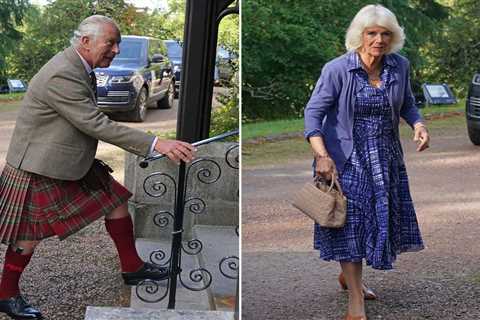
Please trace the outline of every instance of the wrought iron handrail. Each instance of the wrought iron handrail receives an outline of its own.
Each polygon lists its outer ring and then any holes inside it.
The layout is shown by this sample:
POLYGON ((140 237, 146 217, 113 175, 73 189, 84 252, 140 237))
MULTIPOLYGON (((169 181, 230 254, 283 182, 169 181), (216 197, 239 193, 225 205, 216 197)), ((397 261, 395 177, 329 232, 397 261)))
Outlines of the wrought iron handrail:
MULTIPOLYGON (((208 184, 214 183, 219 180, 221 173, 220 165, 212 159, 199 157, 187 165, 184 161, 180 162, 177 181, 167 173, 155 172, 147 176, 144 181, 144 191, 150 196, 160 198, 167 192, 165 183, 153 180, 165 177, 175 188, 175 210, 173 215, 167 211, 163 211, 155 215, 154 222, 158 227, 166 227, 169 218, 173 218, 172 242, 170 256, 166 262, 158 264, 159 260, 166 259, 167 255, 161 249, 153 251, 150 255, 150 262, 165 266, 169 263, 170 276, 167 280, 167 288, 164 294, 158 299, 148 299, 142 296, 139 289, 143 288, 150 295, 159 293, 160 286, 156 281, 146 280, 137 286, 137 297, 146 302, 158 302, 162 300, 169 294, 168 308, 175 309, 175 303, 177 284, 177 278, 184 287, 193 291, 199 291, 208 288, 212 281, 212 276, 208 269, 202 268, 192 270, 189 274, 189 279, 195 283, 204 283, 202 287, 191 287, 182 279, 181 256, 182 251, 189 255, 196 255, 202 251, 203 245, 199 239, 188 240, 187 247, 182 243, 184 213, 187 209, 193 214, 202 213, 206 207, 205 201, 196 197, 186 197, 189 176, 196 177, 201 183, 208 184), (212 165, 215 170, 202 165, 198 172, 191 168, 199 169, 199 163, 212 165), (152 187, 155 192, 149 192, 147 185, 152 181, 152 187), (190 203, 197 199, 199 203, 190 203), (192 171, 197 174, 189 175, 192 171)), ((219 271, 225 277, 231 279, 238 279, 239 261, 238 256, 226 256, 219 262, 219 271)), ((224 160, 226 167, 231 169, 238 170, 238 157, 234 152, 238 151, 238 142, 226 149, 224 160), (233 154, 235 162, 231 161, 233 154)), ((239 134, 239 130, 235 130, 193 143, 196 147, 219 141, 239 134)), ((150 162, 164 158, 163 153, 147 158, 139 163, 140 167, 147 168, 150 162)), ((236 229, 235 234, 239 235, 236 229)))
MULTIPOLYGON (((240 130, 236 129, 216 136, 192 143, 193 146, 196 147, 207 144, 213 142, 222 140, 232 136, 238 135, 240 130)), ((159 154, 157 155, 151 156, 146 158, 138 164, 142 168, 147 168, 149 164, 147 163, 149 162, 161 159, 167 156, 163 154, 159 154)))

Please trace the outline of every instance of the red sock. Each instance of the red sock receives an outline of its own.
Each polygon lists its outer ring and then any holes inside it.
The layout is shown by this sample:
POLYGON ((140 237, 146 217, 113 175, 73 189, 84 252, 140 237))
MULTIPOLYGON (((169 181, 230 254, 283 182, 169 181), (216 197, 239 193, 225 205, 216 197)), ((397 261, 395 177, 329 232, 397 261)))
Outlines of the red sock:
POLYGON ((23 271, 30 261, 33 253, 22 255, 13 251, 10 246, 9 246, 6 252, 3 271, 0 286, 0 300, 4 300, 17 295, 20 293, 19 286, 18 284, 23 271))
POLYGON ((122 272, 133 272, 137 271, 142 267, 144 263, 138 255, 135 245, 135 241, 133 231, 133 225, 131 217, 127 216, 128 217, 117 219, 105 219, 105 225, 108 232, 116 245, 120 260, 122 272))

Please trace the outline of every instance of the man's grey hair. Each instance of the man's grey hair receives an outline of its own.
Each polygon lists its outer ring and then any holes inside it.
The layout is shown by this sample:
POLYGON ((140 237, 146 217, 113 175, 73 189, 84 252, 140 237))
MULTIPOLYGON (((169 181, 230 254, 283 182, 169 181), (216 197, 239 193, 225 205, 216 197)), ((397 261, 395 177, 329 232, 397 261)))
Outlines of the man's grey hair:
POLYGON ((405 35, 403 29, 399 24, 396 17, 392 11, 380 5, 367 5, 360 10, 353 19, 347 31, 345 40, 346 50, 351 51, 356 50, 363 46, 362 35, 363 31, 367 28, 378 26, 388 29, 392 34, 392 41, 388 53, 397 52, 403 47, 405 40, 405 35))
POLYGON ((113 24, 119 29, 117 24, 112 19, 102 15, 93 15, 86 18, 80 23, 75 31, 74 30, 73 36, 70 40, 71 45, 75 47, 79 47, 81 37, 85 36, 89 36, 94 42, 98 36, 101 32, 103 25, 108 24, 113 24))

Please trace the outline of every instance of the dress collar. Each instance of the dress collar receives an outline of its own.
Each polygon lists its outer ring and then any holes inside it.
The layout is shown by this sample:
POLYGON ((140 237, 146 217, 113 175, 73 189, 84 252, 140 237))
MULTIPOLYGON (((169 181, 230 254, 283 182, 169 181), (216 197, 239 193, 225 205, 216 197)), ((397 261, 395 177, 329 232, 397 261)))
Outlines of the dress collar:
MULTIPOLYGON (((359 70, 357 69, 362 69, 362 66, 359 55, 356 51, 350 51, 347 55, 347 61, 348 71, 359 70)), ((395 67, 397 66, 397 63, 395 59, 392 54, 388 54, 384 56, 383 61, 384 66, 395 67)))

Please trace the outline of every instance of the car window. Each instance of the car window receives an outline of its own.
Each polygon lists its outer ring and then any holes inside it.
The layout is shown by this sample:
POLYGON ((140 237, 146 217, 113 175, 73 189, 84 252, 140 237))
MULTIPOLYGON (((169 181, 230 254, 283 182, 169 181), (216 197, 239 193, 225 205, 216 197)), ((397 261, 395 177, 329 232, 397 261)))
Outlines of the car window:
POLYGON ((182 56, 183 49, 180 42, 176 41, 165 41, 165 44, 167 49, 167 53, 170 58, 181 58, 182 56))
POLYGON ((145 50, 146 42, 142 39, 136 39, 126 38, 121 40, 120 47, 120 53, 116 56, 112 62, 112 65, 115 65, 127 63, 139 63, 146 60, 145 54, 145 50))

